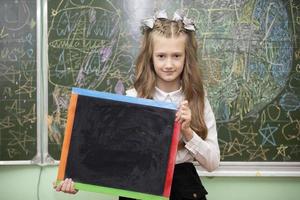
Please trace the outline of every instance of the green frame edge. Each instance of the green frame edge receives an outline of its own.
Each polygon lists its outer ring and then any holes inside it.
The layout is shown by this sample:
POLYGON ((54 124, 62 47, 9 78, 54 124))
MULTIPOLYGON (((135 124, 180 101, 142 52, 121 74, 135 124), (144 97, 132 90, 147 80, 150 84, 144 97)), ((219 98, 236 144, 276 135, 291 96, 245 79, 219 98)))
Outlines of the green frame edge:
MULTIPOLYGON (((125 190, 120 189, 112 188, 107 187, 99 186, 88 184, 83 183, 75 182, 75 186, 74 184, 75 189, 87 191, 113 195, 114 196, 121 196, 130 198, 134 198, 142 200, 169 200, 169 198, 168 197, 153 195, 144 193, 136 192, 125 190)), ((59 180, 55 183, 58 184, 59 184, 60 181, 59 180)))
POLYGON ((113 188, 106 187, 93 185, 89 184, 79 183, 75 183, 75 188, 81 190, 83 190, 93 192, 97 192, 106 194, 110 194, 116 196, 121 196, 125 197, 134 198, 142 200, 169 200, 169 198, 161 196, 154 195, 143 193, 136 192, 125 190, 113 188))

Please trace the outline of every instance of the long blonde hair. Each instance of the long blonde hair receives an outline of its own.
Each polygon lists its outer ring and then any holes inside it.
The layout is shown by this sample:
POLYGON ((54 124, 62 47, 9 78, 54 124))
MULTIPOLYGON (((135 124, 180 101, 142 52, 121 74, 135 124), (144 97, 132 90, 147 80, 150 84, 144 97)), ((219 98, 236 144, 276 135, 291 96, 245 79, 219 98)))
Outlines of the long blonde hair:
POLYGON ((177 37, 181 34, 186 34, 185 53, 185 59, 184 68, 181 77, 181 84, 184 95, 189 104, 192 114, 191 127, 201 138, 205 139, 207 136, 207 128, 204 119, 204 98, 205 94, 197 57, 197 49, 198 47, 194 31, 186 30, 182 21, 175 21, 167 19, 156 19, 154 25, 153 29, 148 28, 143 31, 143 39, 141 49, 136 61, 136 69, 135 73, 136 77, 134 84, 138 96, 140 97, 152 99, 155 90, 156 82, 156 74, 154 69, 152 57, 153 51, 153 35, 158 34, 167 38, 173 37, 177 37))

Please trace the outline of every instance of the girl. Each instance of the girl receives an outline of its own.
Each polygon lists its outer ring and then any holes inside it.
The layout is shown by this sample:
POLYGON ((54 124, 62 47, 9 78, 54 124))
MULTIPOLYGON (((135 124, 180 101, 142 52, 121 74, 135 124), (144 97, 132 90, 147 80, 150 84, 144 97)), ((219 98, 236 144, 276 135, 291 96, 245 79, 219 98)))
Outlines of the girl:
MULTIPOLYGON (((195 28, 193 23, 188 19, 175 12, 173 19, 168 19, 165 12, 161 11, 155 15, 152 19, 145 20, 142 28, 143 38, 141 49, 136 62, 136 79, 134 83, 134 89, 129 90, 125 93, 129 96, 139 97, 175 103, 178 107, 178 111, 176 114, 176 119, 181 125, 181 136, 178 148, 171 192, 170 200, 189 199, 206 199, 207 192, 203 187, 192 162, 194 159, 204 168, 208 171, 213 171, 218 167, 220 159, 220 153, 218 143, 215 118, 208 100, 206 97, 199 70, 199 66, 197 56, 197 44, 195 36, 195 28)), ((55 190, 72 193, 76 193, 73 187, 71 180, 67 179, 64 183, 58 186, 55 190)), ((120 197, 119 199, 130 199, 128 198, 120 197)))

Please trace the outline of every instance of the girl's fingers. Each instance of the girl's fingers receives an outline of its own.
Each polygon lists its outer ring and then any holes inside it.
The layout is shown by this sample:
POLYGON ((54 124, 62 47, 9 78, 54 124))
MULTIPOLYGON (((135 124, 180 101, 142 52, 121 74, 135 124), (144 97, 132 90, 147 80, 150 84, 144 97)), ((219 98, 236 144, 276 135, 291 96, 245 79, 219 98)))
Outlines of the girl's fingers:
POLYGON ((191 118, 191 110, 190 108, 187 100, 185 100, 181 102, 177 112, 175 120, 180 123, 181 127, 181 131, 187 132, 186 131, 190 128, 191 118))
POLYGON ((60 184, 59 182, 59 186, 58 184, 55 189, 57 190, 55 191, 61 191, 62 186, 64 182, 63 180, 60 184))
POLYGON ((79 191, 77 190, 76 190, 74 186, 75 186, 73 181, 71 180, 73 179, 67 178, 65 180, 60 182, 60 184, 56 185, 54 181, 53 184, 53 186, 56 191, 59 192, 61 191, 66 193, 75 194, 79 191))
POLYGON ((65 181, 65 182, 62 187, 62 191, 68 193, 70 193, 70 191, 72 179, 67 178, 65 181))
POLYGON ((188 103, 188 101, 184 100, 186 101, 181 102, 179 109, 180 110, 184 112, 185 111, 191 110, 190 109, 188 103))
POLYGON ((176 114, 176 116, 175 120, 180 123, 183 123, 185 121, 190 121, 191 119, 191 111, 189 107, 188 102, 189 101, 185 100, 180 103, 180 106, 176 114))
POLYGON ((62 182, 61 191, 66 192, 67 185, 68 183, 68 179, 65 179, 63 183, 62 182))
POLYGON ((185 129, 189 128, 190 127, 190 123, 188 121, 184 120, 182 123, 182 128, 185 129))
POLYGON ((68 179, 67 183, 66 184, 66 188, 65 192, 72 194, 76 194, 78 190, 75 189, 74 185, 75 185, 73 181, 71 180, 73 179, 68 179))
POLYGON ((72 179, 69 179, 69 181, 67 187, 67 192, 69 193, 73 193, 74 189, 73 184, 74 186, 72 179))
POLYGON ((189 101, 185 100, 181 102, 181 106, 188 106, 188 102, 189 101))
POLYGON ((68 191, 73 194, 77 193, 76 192, 75 188, 74 187, 74 183, 71 178, 68 186, 68 191))
POLYGON ((179 113, 177 112, 175 116, 175 121, 177 122, 179 119, 179 113))
POLYGON ((182 123, 182 119, 180 117, 177 122, 180 124, 182 123))
POLYGON ((191 116, 189 112, 182 112, 180 116, 181 119, 188 120, 192 117, 191 116))
POLYGON ((175 121, 179 121, 181 118, 182 113, 181 110, 178 110, 176 114, 175 121))
POLYGON ((184 120, 188 120, 192 117, 190 117, 190 112, 188 111, 178 111, 176 114, 175 122, 176 121, 182 122, 184 120))
POLYGON ((69 193, 73 191, 72 185, 72 181, 73 180, 69 179, 67 184, 66 187, 66 192, 70 192, 69 193))

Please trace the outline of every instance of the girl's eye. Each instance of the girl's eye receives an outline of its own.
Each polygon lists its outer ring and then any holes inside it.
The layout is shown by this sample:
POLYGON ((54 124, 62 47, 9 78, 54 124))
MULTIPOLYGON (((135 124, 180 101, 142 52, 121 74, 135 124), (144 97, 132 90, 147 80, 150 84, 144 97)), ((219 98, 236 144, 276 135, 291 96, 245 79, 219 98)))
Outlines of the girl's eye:
POLYGON ((159 58, 164 58, 166 56, 162 55, 158 55, 159 58))
POLYGON ((173 56, 176 58, 180 58, 182 56, 178 54, 177 54, 173 56))

